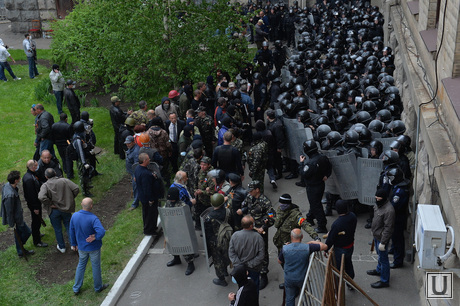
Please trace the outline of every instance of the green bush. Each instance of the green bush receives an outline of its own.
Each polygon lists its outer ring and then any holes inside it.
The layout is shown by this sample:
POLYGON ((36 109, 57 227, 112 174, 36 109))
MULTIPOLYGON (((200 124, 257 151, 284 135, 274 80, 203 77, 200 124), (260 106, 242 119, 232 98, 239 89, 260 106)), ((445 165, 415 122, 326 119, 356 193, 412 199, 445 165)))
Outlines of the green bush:
POLYGON ((40 80, 34 89, 35 97, 38 100, 42 102, 44 102, 48 101, 47 97, 50 93, 52 88, 51 82, 49 78, 45 78, 41 80, 40 80))
POLYGON ((90 101, 90 105, 93 107, 98 107, 99 105, 99 100, 96 98, 92 98, 90 101))
POLYGON ((145 100, 149 103, 160 92, 167 92, 181 83, 185 79, 190 79, 194 82, 203 81, 218 68, 228 71, 231 75, 235 75, 247 59, 247 41, 243 38, 233 38, 232 33, 242 31, 240 19, 246 19, 224 0, 215 0, 210 6, 208 3, 198 4, 188 1, 169 1, 151 0, 147 1, 129 0, 94 0, 78 2, 72 12, 63 20, 59 20, 53 24, 54 36, 52 45, 55 61, 73 70, 75 79, 88 80, 107 89, 112 85, 121 85, 124 89, 124 98, 131 100, 145 100))

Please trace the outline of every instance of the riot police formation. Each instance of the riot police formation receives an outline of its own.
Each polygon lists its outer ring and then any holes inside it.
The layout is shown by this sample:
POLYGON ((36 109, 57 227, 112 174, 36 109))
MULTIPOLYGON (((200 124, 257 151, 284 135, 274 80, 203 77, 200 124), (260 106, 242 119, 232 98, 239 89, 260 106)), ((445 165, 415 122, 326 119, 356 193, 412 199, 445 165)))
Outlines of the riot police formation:
MULTIPOLYGON (((191 81, 186 83, 185 103, 175 105, 179 93, 172 92, 170 104, 178 109, 179 118, 193 127, 189 128, 191 145, 183 152, 181 169, 186 173, 186 180, 181 183, 181 194, 187 194, 196 229, 200 229, 200 219, 206 211, 213 210, 206 220, 205 228, 211 254, 226 254, 225 249, 217 245, 220 222, 226 220, 235 231, 241 230, 242 216, 250 214, 254 219, 254 228, 264 239, 264 258, 261 268, 260 290, 268 284, 268 227, 281 224, 270 200, 263 194, 265 170, 269 170, 270 183, 276 190, 278 180, 283 178, 283 172, 290 172, 284 179, 302 178, 296 185, 306 189, 309 208, 307 215, 302 217, 287 197, 282 197, 286 208, 278 210, 280 215, 294 212, 299 221, 298 227, 317 226, 311 236, 327 232, 327 216, 332 216, 335 202, 340 199, 350 201, 355 212, 368 211, 374 203, 365 198, 373 198, 377 188, 385 190, 396 212, 396 224, 393 239, 395 258, 393 268, 401 267, 404 250, 404 231, 414 159, 409 136, 405 135, 406 128, 401 118, 403 107, 398 87, 392 75, 394 68, 394 57, 391 48, 384 46, 382 34, 383 17, 378 8, 369 6, 369 2, 354 1, 352 5, 322 2, 310 8, 286 7, 283 2, 267 7, 266 14, 260 14, 261 9, 243 11, 256 15, 247 29, 253 30, 255 25, 268 33, 267 40, 261 42, 253 63, 242 63, 239 74, 232 80, 229 74, 220 70, 199 85, 193 102, 191 81), (246 191, 242 184, 246 161, 252 181, 246 191), (375 162, 370 166, 364 166, 363 160, 375 162), (183 104, 193 109, 181 109, 183 104), (272 49, 269 41, 275 42, 272 49)), ((95 157, 92 153, 96 140, 88 113, 82 112, 80 121, 73 124, 74 134, 71 141, 84 195, 90 196, 91 178, 97 174, 95 157)), ((135 145, 149 144, 144 150, 151 148, 164 160, 148 168, 156 178, 161 178, 168 187, 171 145, 162 120, 158 115, 149 121, 148 130, 138 137, 143 140, 135 145)), ((115 135, 114 152, 124 159, 126 149, 123 144, 127 136, 134 136, 134 120, 118 108, 118 98, 114 97, 111 113, 115 135)), ((228 258, 218 258, 214 284, 225 286, 228 258)), ((180 258, 175 257, 168 265, 180 264, 180 258)), ((372 221, 372 213, 366 226, 370 228, 372 221)), ((280 239, 277 248, 287 239, 280 239)))

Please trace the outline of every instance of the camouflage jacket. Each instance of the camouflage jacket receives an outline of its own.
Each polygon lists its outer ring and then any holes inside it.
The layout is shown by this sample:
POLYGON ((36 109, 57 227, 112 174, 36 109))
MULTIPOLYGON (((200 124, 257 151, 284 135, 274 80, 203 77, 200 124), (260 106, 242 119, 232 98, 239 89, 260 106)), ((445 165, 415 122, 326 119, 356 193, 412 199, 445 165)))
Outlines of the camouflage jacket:
POLYGON ((195 194, 194 193, 198 183, 198 174, 200 170, 200 165, 192 155, 191 157, 187 159, 187 156, 180 168, 180 170, 181 170, 187 173, 188 179, 187 184, 187 188, 191 194, 195 194))
POLYGON ((215 132, 214 125, 213 121, 211 117, 207 115, 205 118, 197 117, 195 119, 195 126, 198 127, 201 136, 204 143, 207 142, 211 142, 215 140, 215 132))
POLYGON ((148 132, 150 139, 150 147, 157 149, 163 158, 163 159, 168 158, 169 158, 171 151, 172 153, 172 148, 167 132, 159 127, 156 126, 149 129, 148 132))
POLYGON ((242 210, 244 215, 249 214, 254 218, 255 222, 255 227, 258 228, 262 227, 266 232, 275 222, 276 213, 272 206, 271 202, 265 195, 261 194, 259 198, 255 198, 248 194, 246 198, 242 204, 242 210))
POLYGON ((248 154, 247 160, 249 169, 249 172, 253 174, 262 172, 265 170, 268 159, 268 147, 266 142, 264 141, 260 141, 257 143, 249 149, 248 154))
POLYGON ((215 193, 215 185, 212 179, 208 178, 207 173, 212 170, 214 169, 211 165, 210 168, 206 171, 204 171, 200 170, 197 177, 197 185, 195 189, 196 190, 201 190, 202 192, 203 193, 197 195, 197 199, 205 206, 210 207, 211 205, 210 197, 215 193), (210 188, 209 192, 205 190, 208 186, 210 188))
POLYGON ((246 162, 246 155, 244 151, 244 146, 243 142, 240 138, 236 138, 235 140, 231 142, 231 145, 237 149, 238 149, 239 152, 241 157, 242 165, 244 166, 246 162))
POLYGON ((148 124, 149 120, 147 114, 147 112, 141 109, 139 109, 131 114, 129 117, 134 119, 136 125, 147 124, 148 124))
POLYGON ((292 229, 297 228, 302 228, 306 232, 314 239, 318 237, 318 235, 302 215, 297 205, 291 203, 291 207, 287 210, 283 211, 279 208, 277 209, 276 214, 276 219, 274 225, 277 230, 273 238, 273 242, 279 251, 285 243, 290 242, 290 234, 292 229))

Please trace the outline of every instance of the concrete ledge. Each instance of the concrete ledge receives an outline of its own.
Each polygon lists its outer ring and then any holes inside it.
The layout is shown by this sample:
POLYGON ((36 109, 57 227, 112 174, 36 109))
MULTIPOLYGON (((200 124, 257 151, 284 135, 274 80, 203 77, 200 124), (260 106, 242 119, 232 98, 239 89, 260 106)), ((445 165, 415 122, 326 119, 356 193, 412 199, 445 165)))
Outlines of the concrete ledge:
POLYGON ((435 52, 437 49, 437 35, 438 29, 428 29, 430 30, 420 31, 420 34, 424 42, 426 47, 429 52, 435 52))
MULTIPOLYGON (((120 297, 140 265, 143 260, 145 256, 148 252, 153 242, 157 240, 158 236, 145 236, 139 245, 136 251, 131 258, 122 272, 119 276, 104 300, 101 304, 101 306, 111 306, 116 305, 120 297)), ((161 226, 160 218, 158 218, 157 224, 159 230, 161 226)))
POLYGON ((145 236, 139 245, 136 251, 120 275, 101 305, 106 306, 115 305, 139 266, 147 253, 154 239, 153 236, 145 236))

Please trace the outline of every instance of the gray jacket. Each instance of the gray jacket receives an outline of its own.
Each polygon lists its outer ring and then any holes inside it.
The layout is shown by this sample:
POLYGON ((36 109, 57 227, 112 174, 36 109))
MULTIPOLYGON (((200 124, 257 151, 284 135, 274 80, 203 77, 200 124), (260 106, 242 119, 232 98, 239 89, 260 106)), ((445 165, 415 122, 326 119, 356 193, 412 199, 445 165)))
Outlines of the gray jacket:
POLYGON ((229 246, 229 258, 233 264, 235 266, 240 264, 244 264, 248 268, 260 271, 261 267, 264 257, 264 242, 262 236, 254 230, 247 230, 243 229, 234 233, 231 238, 229 246))
POLYGON ((395 213, 394 209, 391 203, 388 200, 386 203, 379 207, 376 205, 374 205, 374 217, 372 223, 372 231, 374 238, 380 241, 380 243, 387 245, 394 231, 395 213))
POLYGON ((25 53, 27 57, 33 57, 32 47, 32 43, 26 37, 23 41, 23 48, 25 53))
POLYGON ((59 211, 67 213, 71 213, 75 212, 75 198, 79 192, 79 187, 69 179, 63 178, 52 177, 41 186, 40 191, 38 197, 39 199, 47 210, 50 215, 52 211, 51 205, 56 206, 59 211))
POLYGON ((2 216, 2 225, 8 225, 13 228, 16 225, 21 227, 24 223, 23 214, 23 210, 21 204, 20 199, 17 188, 13 188, 9 182, 4 185, 2 192, 2 198, 0 215, 2 216))
POLYGON ((52 70, 49 75, 52 85, 53 92, 54 91, 63 91, 64 89, 65 82, 64 78, 60 72, 57 73, 52 70))

